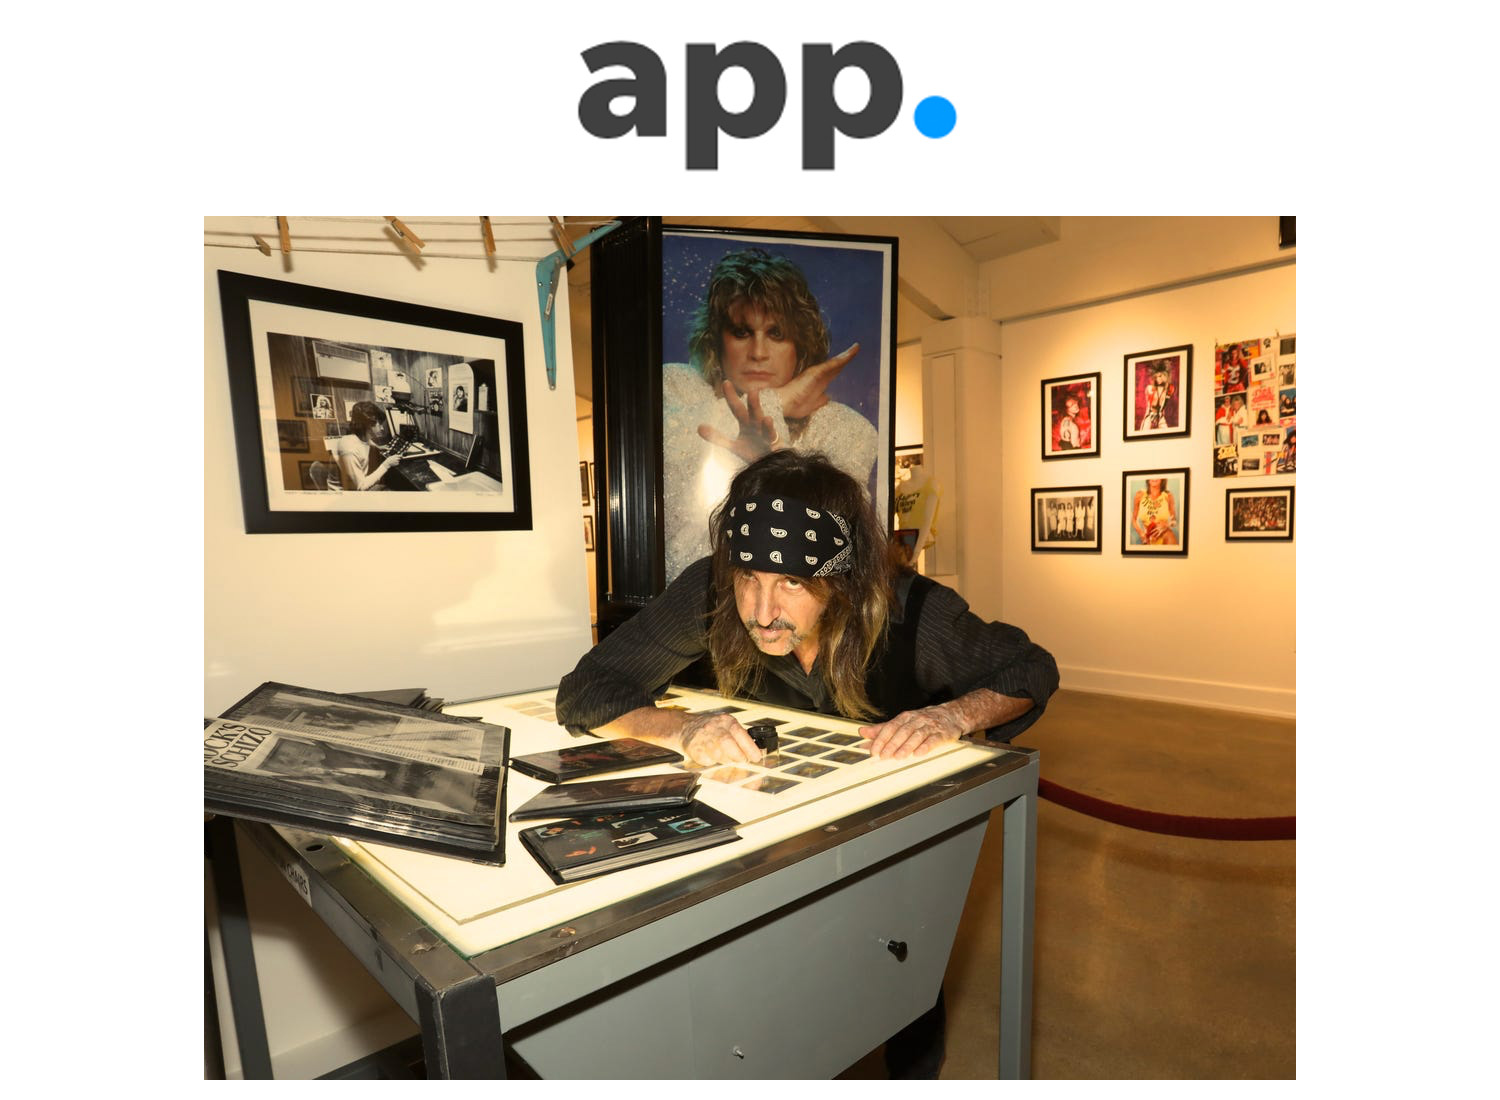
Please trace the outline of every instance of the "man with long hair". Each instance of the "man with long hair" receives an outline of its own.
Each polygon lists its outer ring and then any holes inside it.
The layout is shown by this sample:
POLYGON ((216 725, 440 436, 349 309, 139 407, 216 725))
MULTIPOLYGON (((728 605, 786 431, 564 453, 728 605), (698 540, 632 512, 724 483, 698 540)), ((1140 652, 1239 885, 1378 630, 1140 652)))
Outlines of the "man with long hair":
POLYGON ((904 567, 859 484, 820 454, 777 450, 742 469, 710 519, 712 554, 690 566, 660 595, 587 654, 558 687, 557 718, 571 729, 638 738, 674 748, 699 764, 760 760, 762 753, 732 714, 696 715, 653 705, 671 679, 706 653, 723 694, 861 721, 873 755, 889 759, 920 755, 945 742, 983 729, 992 740, 1008 741, 1039 718, 1059 679, 1054 659, 1017 627, 980 620, 957 593, 904 567))
MULTIPOLYGON (((679 672, 707 653, 722 693, 857 720, 873 757, 914 757, 975 731, 1005 742, 1037 720, 1059 681, 1055 660, 1016 627, 980 620, 956 592, 910 570, 895 551, 858 482, 817 452, 773 451, 741 470, 710 520, 712 553, 685 569, 662 593, 586 655, 558 687, 557 720, 570 729, 637 738, 671 747, 699 764, 759 761, 763 754, 732 713, 706 715, 656 707, 653 700, 679 672)), ((885 1042, 884 1059, 891 1078, 936 1078, 944 1054, 945 1010, 941 990, 935 1006, 885 1042)))

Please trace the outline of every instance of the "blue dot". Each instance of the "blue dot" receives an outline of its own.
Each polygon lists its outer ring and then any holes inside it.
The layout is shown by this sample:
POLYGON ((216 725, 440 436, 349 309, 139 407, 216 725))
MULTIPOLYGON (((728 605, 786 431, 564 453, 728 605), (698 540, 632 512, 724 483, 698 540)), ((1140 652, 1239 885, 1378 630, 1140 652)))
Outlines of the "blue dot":
POLYGON ((940 96, 930 96, 920 101, 914 112, 914 121, 919 132, 930 138, 942 138, 952 131, 956 124, 956 109, 950 101, 940 96))

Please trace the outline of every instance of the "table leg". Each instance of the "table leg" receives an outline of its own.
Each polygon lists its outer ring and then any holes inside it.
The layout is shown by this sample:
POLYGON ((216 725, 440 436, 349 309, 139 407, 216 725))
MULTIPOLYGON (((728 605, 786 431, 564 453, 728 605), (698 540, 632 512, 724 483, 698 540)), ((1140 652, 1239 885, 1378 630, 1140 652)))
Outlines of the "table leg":
POLYGON ((216 815, 206 826, 223 956, 243 1079, 272 1079, 273 1075, 247 909, 237 850, 233 819, 216 815))
POLYGON ((999 1076, 1003 1079, 1025 1079, 1030 1077, 1033 973, 1033 950, 1037 796, 1032 792, 1006 803, 1003 813, 1003 840, 999 1076))
POLYGON ((428 1078, 479 1080, 496 1080, 506 1078, 504 1053, 495 983, 486 976, 478 975, 440 991, 423 989, 418 1008, 428 1078))

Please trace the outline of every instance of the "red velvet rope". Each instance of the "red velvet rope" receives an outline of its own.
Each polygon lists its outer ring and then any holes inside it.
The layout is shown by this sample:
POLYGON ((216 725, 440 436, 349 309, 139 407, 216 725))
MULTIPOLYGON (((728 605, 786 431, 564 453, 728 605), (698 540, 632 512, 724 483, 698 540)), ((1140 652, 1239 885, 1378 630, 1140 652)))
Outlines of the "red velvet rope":
POLYGON ((1072 810, 1122 826, 1160 834, 1218 840, 1295 840, 1295 817, 1223 818, 1168 814, 1134 808, 1085 795, 1042 778, 1037 788, 1040 796, 1072 810))

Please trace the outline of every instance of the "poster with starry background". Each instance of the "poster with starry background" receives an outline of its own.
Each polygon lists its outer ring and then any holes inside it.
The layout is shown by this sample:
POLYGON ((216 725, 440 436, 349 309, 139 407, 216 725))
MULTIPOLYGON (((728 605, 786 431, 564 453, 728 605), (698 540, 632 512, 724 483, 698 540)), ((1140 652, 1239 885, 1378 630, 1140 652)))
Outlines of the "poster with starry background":
POLYGON ((707 516, 723 497, 734 474, 765 451, 790 447, 821 451, 863 485, 883 521, 890 516, 896 242, 894 238, 816 237, 664 226, 662 242, 663 471, 667 582, 708 551, 707 516), (761 311, 746 300, 740 288, 781 307, 761 311), (721 290, 710 295, 716 277, 721 290))

